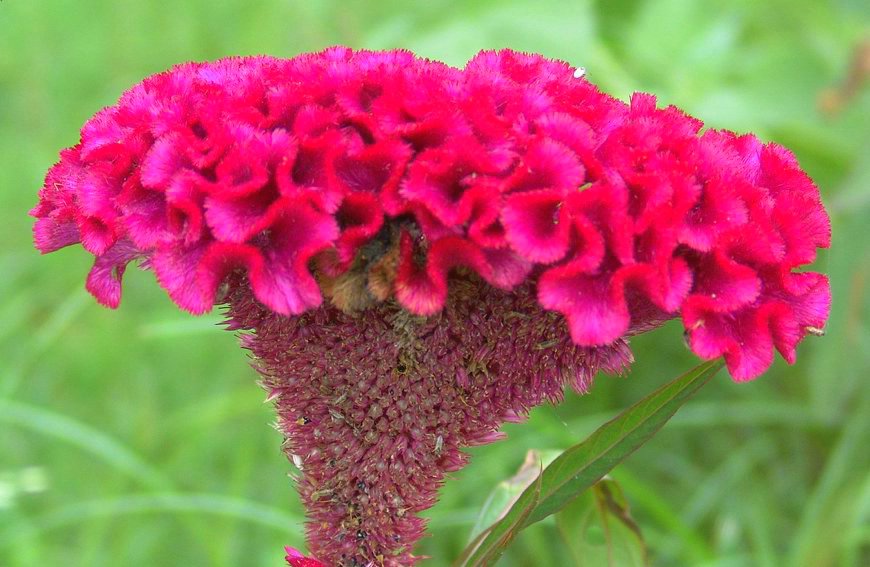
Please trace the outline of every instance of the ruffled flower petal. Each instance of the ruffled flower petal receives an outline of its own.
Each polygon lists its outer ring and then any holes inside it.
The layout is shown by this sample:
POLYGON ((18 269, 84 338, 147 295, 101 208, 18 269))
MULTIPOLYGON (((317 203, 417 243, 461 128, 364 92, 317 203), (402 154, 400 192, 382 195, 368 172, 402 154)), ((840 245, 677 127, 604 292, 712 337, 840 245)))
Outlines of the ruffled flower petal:
POLYGON ((432 315, 443 309, 454 274, 470 274, 507 291, 529 280, 536 283, 541 306, 564 315, 572 338, 580 345, 604 345, 670 317, 682 317, 692 349, 702 357, 725 355, 735 377, 752 378, 768 367, 775 347, 789 362, 808 328, 819 330, 825 323, 830 290, 821 275, 799 271, 830 243, 830 222, 816 187, 787 149, 726 131, 701 131, 702 123, 673 107, 659 108, 653 95, 638 93, 626 104, 602 93, 566 63, 509 51, 482 52, 460 70, 401 51, 373 52, 336 48, 287 60, 264 57, 232 58, 211 63, 189 63, 146 79, 84 125, 80 144, 62 152, 60 162, 49 170, 35 209, 34 242, 44 253, 78 242, 97 258, 87 286, 104 304, 117 305, 124 260, 140 256, 179 307, 203 314, 222 298, 226 281, 244 281, 258 301, 280 314, 297 314, 322 304, 321 283, 353 290, 361 305, 394 297, 413 314, 432 315))

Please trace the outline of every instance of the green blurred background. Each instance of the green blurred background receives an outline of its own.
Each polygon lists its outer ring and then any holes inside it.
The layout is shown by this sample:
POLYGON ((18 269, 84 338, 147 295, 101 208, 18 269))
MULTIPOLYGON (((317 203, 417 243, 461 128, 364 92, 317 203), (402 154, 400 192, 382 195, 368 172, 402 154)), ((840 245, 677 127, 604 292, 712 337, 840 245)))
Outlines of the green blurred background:
MULTIPOLYGON (((846 89, 855 49, 870 36, 870 7, 861 0, 680 1, 448 1, 288 1, 0 0, 0 405, 0 566, 279 566, 284 544, 302 546, 302 514, 264 395, 233 336, 217 328, 218 314, 195 319, 177 311, 147 272, 128 271, 123 305, 116 313, 100 307, 82 290, 90 256, 76 247, 42 258, 31 247, 28 210, 59 149, 76 143, 80 124, 137 80, 182 61, 261 53, 285 57, 335 44, 372 48, 404 47, 459 66, 481 48, 507 47, 538 52, 587 67, 589 79, 619 97, 646 90, 716 126, 755 133, 790 146, 821 187, 834 222, 834 244, 819 257, 818 268, 831 274, 835 301, 827 336, 803 343, 795 368, 778 362, 758 381, 737 386, 722 373, 655 438, 616 470, 650 547, 653 565, 780 566, 870 566, 870 391, 866 382, 870 365, 868 220, 870 216, 870 88, 846 89)), ((611 415, 697 362, 684 348, 677 324, 634 340, 637 364, 628 378, 601 377, 589 395, 535 410, 528 425, 507 427, 509 441, 475 450, 474 462, 446 485, 440 503, 430 512, 432 533, 419 547, 433 565, 448 565, 463 546, 489 489, 518 468, 528 448, 563 448, 581 439, 611 415)), ((566 560, 553 525, 545 523, 523 533, 501 565, 563 565, 566 560)))

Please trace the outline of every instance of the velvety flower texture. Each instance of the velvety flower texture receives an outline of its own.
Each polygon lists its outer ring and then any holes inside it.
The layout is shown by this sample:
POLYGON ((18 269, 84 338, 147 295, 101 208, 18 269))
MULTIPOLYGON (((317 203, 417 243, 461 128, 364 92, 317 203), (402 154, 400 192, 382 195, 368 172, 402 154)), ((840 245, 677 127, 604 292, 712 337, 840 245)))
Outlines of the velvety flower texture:
POLYGON ((465 463, 460 447, 496 440, 501 421, 521 418, 530 406, 558 398, 566 382, 583 392, 598 369, 618 371, 631 361, 624 338, 680 316, 692 350, 705 360, 723 355, 735 380, 754 379, 772 363, 775 348, 790 364, 804 335, 822 331, 829 312, 830 292, 826 276, 798 270, 830 243, 830 224, 816 188, 787 149, 749 136, 702 128, 701 122, 672 107, 658 109, 653 95, 635 94, 629 104, 607 97, 565 63, 510 51, 480 53, 462 71, 403 51, 373 52, 334 48, 288 60, 258 57, 185 64, 141 82, 83 126, 80 144, 66 150, 48 174, 34 214, 36 246, 45 253, 78 242, 96 257, 86 287, 104 305, 118 306, 124 269, 134 259, 149 267, 177 305, 195 314, 228 303, 230 327, 241 331, 277 404, 288 453, 303 467, 300 490, 310 513, 309 540, 317 557, 337 564, 411 564, 411 548, 425 527, 414 513, 431 505, 444 474, 465 463))

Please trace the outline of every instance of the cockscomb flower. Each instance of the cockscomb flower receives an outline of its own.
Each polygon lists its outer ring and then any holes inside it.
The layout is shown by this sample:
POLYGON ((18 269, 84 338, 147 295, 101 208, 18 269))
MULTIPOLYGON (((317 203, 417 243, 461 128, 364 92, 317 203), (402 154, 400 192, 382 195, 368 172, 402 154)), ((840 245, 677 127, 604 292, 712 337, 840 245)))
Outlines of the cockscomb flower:
POLYGON ((285 559, 290 567, 326 567, 323 563, 313 558, 304 556, 301 552, 291 547, 285 547, 285 559))
POLYGON ((410 565, 426 523, 416 514, 434 504, 443 476, 466 463, 463 447, 499 440, 501 422, 522 420, 532 406, 559 399, 566 384, 584 393, 598 370, 619 373, 633 360, 625 338, 681 317, 691 349, 705 360, 723 356, 734 380, 751 380, 772 364, 774 348, 790 363, 801 338, 824 328, 831 296, 826 276, 799 270, 830 242, 830 223, 815 186, 786 148, 727 131, 702 130, 702 123, 673 107, 658 108, 654 96, 636 93, 628 104, 603 94, 566 63, 509 51, 482 52, 460 70, 401 51, 373 52, 334 48, 288 60, 258 57, 185 64, 142 81, 83 126, 80 144, 65 151, 49 173, 33 213, 36 246, 44 253, 78 242, 96 257, 86 287, 103 305, 119 305, 122 275, 130 261, 141 261, 180 307, 197 315, 226 304, 229 328, 238 331, 277 407, 286 451, 302 471, 298 485, 308 512, 308 542, 315 556, 335 565, 410 565))

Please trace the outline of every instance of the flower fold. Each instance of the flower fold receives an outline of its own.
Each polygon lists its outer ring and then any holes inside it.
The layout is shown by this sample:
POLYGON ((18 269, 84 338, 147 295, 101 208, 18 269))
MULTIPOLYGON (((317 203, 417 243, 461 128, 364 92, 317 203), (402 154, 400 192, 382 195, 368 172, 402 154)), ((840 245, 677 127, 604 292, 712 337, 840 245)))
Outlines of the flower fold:
MULTIPOLYGON (((825 276, 801 271, 830 241, 830 223, 817 189, 786 148, 727 131, 702 130, 702 123, 673 107, 659 108, 653 95, 637 93, 627 105, 601 92, 566 63, 512 51, 482 52, 460 70, 401 51, 378 52, 333 48, 287 60, 264 57, 230 58, 210 63, 188 63, 144 80, 84 125, 80 144, 66 150, 48 174, 33 214, 35 246, 45 253, 78 242, 96 258, 86 287, 102 304, 117 307, 121 294, 120 280, 127 262, 141 259, 180 307, 195 314, 211 310, 231 272, 243 272, 257 300, 278 314, 299 314, 322 305, 322 277, 367 279, 377 263, 378 280, 366 286, 375 301, 394 298, 411 313, 428 316, 444 308, 453 273, 470 270, 495 287, 509 290, 527 281, 535 282, 541 306, 564 315, 572 338, 578 346, 606 346, 641 324, 647 313, 682 318, 692 350, 704 359, 724 355, 735 380, 752 379, 770 366, 774 347, 792 362, 796 345, 812 329, 822 328, 829 314, 830 289, 825 276)), ((365 298, 344 305, 371 304, 365 298)))

